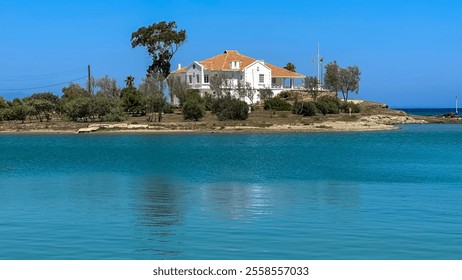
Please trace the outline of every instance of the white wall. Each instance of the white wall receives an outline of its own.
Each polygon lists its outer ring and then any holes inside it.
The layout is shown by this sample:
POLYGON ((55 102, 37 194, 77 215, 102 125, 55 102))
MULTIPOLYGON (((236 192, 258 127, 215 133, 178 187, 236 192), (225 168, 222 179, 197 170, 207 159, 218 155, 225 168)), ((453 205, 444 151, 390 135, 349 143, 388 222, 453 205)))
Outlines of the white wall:
POLYGON ((199 64, 195 62, 194 62, 186 68, 186 83, 193 88, 199 88, 202 86, 203 80, 202 69, 203 67, 199 64), (197 78, 198 76, 199 78, 199 82, 198 82, 197 78), (190 82, 190 78, 191 76, 191 80, 190 82))
POLYGON ((259 61, 257 61, 247 67, 244 71, 245 78, 245 82, 249 82, 251 86, 256 89, 269 88, 271 87, 271 70, 267 67, 265 66, 263 62, 259 61), (261 74, 265 75, 264 76, 264 80, 262 84, 259 79, 261 74))

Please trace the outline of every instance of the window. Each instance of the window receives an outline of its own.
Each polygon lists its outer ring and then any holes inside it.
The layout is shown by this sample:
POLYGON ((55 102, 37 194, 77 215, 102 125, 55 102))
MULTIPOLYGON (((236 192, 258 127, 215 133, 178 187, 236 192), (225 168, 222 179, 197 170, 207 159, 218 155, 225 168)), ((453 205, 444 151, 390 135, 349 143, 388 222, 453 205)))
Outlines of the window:
POLYGON ((209 76, 210 75, 206 74, 204 76, 204 83, 208 84, 209 82, 209 76))
POLYGON ((196 75, 197 80, 196 78, 198 84, 199 82, 200 84, 200 75, 196 75))
POLYGON ((276 78, 272 78, 272 84, 276 84, 276 78))
POLYGON ((231 69, 239 69, 240 65, 241 64, 237 61, 232 61, 231 64, 231 69))
POLYGON ((259 83, 264 83, 264 74, 259 74, 259 83))
POLYGON ((188 75, 189 80, 189 84, 192 84, 192 75, 188 75))

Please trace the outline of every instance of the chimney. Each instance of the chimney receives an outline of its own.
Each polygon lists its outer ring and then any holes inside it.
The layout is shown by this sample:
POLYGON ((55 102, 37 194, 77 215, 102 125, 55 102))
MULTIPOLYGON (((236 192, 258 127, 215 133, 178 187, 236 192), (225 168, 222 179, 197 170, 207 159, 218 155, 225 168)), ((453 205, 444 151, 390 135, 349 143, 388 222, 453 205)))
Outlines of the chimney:
POLYGON ((178 64, 178 70, 182 69, 181 68, 181 64, 179 62, 178 64))

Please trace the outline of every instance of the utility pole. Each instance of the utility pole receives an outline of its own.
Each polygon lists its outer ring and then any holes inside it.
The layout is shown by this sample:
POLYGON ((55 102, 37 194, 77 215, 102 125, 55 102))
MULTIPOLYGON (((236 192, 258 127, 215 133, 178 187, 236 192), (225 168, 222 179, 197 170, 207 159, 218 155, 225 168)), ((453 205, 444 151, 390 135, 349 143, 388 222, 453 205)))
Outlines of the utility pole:
POLYGON ((88 65, 88 74, 87 87, 88 93, 91 94, 91 74, 90 65, 88 65))

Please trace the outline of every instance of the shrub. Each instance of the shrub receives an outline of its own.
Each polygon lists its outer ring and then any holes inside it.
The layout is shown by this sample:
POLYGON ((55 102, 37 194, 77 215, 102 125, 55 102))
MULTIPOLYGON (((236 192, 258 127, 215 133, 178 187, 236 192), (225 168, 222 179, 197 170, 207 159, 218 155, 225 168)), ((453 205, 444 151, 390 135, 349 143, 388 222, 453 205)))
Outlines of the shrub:
POLYGON ((3 120, 12 120, 14 119, 12 110, 10 109, 12 108, 5 108, 1 110, 0 111, 0 119, 3 120))
POLYGON ((102 118, 103 121, 112 122, 120 122, 124 121, 128 119, 126 114, 120 109, 116 109, 105 115, 102 118))
POLYGON ((352 113, 360 113, 361 109, 359 105, 352 102, 343 102, 340 107, 344 112, 348 113, 350 108, 352 113))
POLYGON ((91 107, 92 99, 89 97, 76 97, 72 99, 66 99, 66 102, 64 103, 63 108, 65 114, 70 120, 75 121, 82 120, 86 121, 91 115, 91 107))
POLYGON ((264 109, 266 110, 285 111, 290 111, 293 109, 292 108, 291 104, 290 104, 284 100, 278 97, 277 97, 266 100, 264 103, 264 109))
POLYGON ((137 89, 133 87, 127 87, 122 90, 121 93, 120 97, 121 101, 121 105, 124 111, 132 115, 144 115, 145 113, 145 101, 140 93, 138 93, 137 89))
POLYGON ((21 120, 23 124, 25 120, 32 110, 32 109, 30 106, 26 105, 21 105, 17 106, 14 106, 12 107, 14 115, 17 120, 21 120))
POLYGON ((283 91, 281 92, 277 95, 281 98, 288 99, 290 96, 291 98, 291 93, 288 91, 283 91))
POLYGON ((272 98, 274 94, 272 90, 268 88, 263 88, 265 89, 260 89, 259 92, 260 96, 260 100, 266 100, 272 98))
POLYGON ((189 88, 184 91, 185 92, 180 93, 177 96, 177 97, 179 101, 179 107, 181 107, 191 98, 201 98, 199 89, 193 89, 189 88))
POLYGON ((332 96, 327 95, 317 98, 316 105, 317 109, 324 115, 329 114, 338 114, 339 112, 339 108, 340 104, 338 98, 333 96, 332 96))
POLYGON ((164 108, 164 109, 163 113, 166 114, 173 114, 174 112, 174 107, 171 103, 167 103, 164 108))
POLYGON ((212 105, 212 113, 216 114, 221 121, 226 120, 244 120, 248 118, 249 107, 246 102, 231 98, 228 96, 226 97, 215 99, 212 105))
POLYGON ((304 102, 298 102, 294 104, 292 113, 305 116, 315 116, 317 108, 315 102, 311 101, 307 102, 303 101, 304 102))
POLYGON ((208 93, 205 93, 202 98, 202 99, 204 102, 205 110, 210 111, 211 111, 213 106, 213 102, 214 100, 212 95, 208 93))
POLYGON ((204 117, 205 111, 205 107, 203 99, 200 97, 199 93, 193 93, 189 95, 188 95, 186 99, 182 105, 183 118, 186 120, 192 120, 197 121, 202 118, 204 117))

